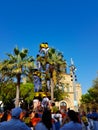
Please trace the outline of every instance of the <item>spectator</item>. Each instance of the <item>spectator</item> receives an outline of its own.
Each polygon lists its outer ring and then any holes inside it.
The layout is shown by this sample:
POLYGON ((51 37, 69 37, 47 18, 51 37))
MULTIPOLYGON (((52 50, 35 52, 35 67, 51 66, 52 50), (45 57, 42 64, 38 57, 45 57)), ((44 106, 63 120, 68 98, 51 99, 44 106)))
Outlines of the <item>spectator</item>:
POLYGON ((55 117, 55 122, 54 123, 56 130, 59 130, 61 125, 60 122, 59 118, 60 118, 58 114, 55 114, 54 119, 55 117))
POLYGON ((85 112, 83 112, 82 115, 81 119, 82 127, 83 130, 89 130, 90 129, 89 126, 90 128, 89 124, 88 119, 85 112))
POLYGON ((78 124, 78 118, 76 112, 72 110, 69 110, 68 112, 69 122, 63 125, 60 129, 61 130, 82 130, 82 126, 79 122, 78 124))
POLYGON ((1 122, 10 120, 11 118, 11 114, 9 110, 6 110, 3 114, 2 119, 1 117, 1 122))
POLYGON ((31 130, 25 123, 20 120, 20 115, 22 111, 23 110, 19 107, 15 107, 17 108, 13 108, 12 111, 12 119, 8 121, 3 121, 5 122, 0 123, 0 130, 31 130))
POLYGON ((46 109, 45 109, 42 116, 42 121, 40 122, 35 126, 35 130, 55 130, 55 125, 53 124, 52 123, 51 111, 46 109))
POLYGON ((35 115, 31 120, 32 125, 34 128, 37 124, 37 123, 41 121, 41 119, 38 114, 39 113, 35 113, 35 115))
POLYGON ((44 96, 42 100, 42 106, 43 108, 47 108, 49 105, 49 100, 47 96, 44 96))

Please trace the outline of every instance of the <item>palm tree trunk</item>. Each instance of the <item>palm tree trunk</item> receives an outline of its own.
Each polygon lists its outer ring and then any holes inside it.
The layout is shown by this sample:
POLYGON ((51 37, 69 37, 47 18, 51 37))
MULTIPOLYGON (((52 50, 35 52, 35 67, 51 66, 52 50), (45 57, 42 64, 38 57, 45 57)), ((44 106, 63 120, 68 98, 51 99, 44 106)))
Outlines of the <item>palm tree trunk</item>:
POLYGON ((54 83, 52 77, 51 80, 51 100, 54 101, 54 83))
POLYGON ((16 88, 16 98, 15 103, 15 107, 18 107, 19 105, 19 96, 20 86, 17 85, 16 88))
POLYGON ((17 75, 17 80, 16 93, 16 98, 15 103, 15 107, 19 107, 19 99, 20 87, 20 74, 17 75))

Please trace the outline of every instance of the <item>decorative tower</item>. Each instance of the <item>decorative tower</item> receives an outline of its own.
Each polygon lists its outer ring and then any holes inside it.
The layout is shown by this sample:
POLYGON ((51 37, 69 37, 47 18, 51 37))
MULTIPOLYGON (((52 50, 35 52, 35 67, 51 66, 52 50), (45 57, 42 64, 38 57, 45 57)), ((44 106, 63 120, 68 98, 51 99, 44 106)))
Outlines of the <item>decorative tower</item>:
POLYGON ((73 88, 74 100, 74 110, 77 111, 78 111, 78 104, 77 97, 76 88, 76 84, 77 78, 75 73, 76 69, 76 68, 72 59, 71 57, 71 59, 70 72, 71 79, 73 88))

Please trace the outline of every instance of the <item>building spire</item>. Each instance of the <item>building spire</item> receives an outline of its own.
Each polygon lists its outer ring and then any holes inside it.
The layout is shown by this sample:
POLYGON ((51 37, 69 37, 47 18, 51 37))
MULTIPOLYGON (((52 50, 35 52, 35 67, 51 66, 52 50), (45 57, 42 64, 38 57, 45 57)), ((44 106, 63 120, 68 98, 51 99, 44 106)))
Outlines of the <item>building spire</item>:
POLYGON ((70 74, 75 72, 76 71, 76 67, 75 67, 73 59, 71 57, 71 61, 70 70, 70 74))
POLYGON ((71 65, 74 65, 73 59, 71 57, 71 65))

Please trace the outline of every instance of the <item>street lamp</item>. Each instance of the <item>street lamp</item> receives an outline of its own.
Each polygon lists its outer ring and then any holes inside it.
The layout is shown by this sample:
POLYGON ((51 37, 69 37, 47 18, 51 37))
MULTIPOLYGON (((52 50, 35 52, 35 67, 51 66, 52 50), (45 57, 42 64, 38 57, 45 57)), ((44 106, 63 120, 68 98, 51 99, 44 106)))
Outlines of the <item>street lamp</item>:
POLYGON ((74 99, 74 110, 77 111, 78 111, 78 106, 77 97, 76 88, 76 84, 77 78, 75 73, 76 69, 76 68, 72 59, 71 57, 71 64, 70 69, 71 79, 73 87, 74 99))

